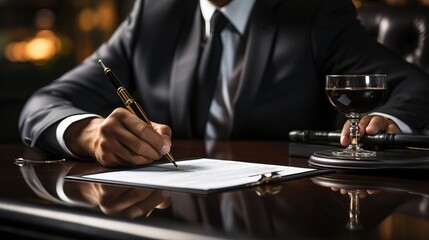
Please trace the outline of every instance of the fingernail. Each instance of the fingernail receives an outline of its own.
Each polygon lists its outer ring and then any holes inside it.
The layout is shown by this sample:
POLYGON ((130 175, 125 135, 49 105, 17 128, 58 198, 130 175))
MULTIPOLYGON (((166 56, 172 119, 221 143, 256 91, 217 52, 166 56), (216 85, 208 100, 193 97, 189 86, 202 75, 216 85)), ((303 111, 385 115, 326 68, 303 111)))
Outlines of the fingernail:
POLYGON ((171 138, 171 136, 165 134, 161 136, 164 138, 170 140, 171 138))
POLYGON ((163 146, 161 150, 161 152, 164 156, 165 155, 170 152, 170 146, 166 144, 164 145, 163 146))
POLYGON ((167 135, 162 135, 163 138, 165 142, 171 145, 171 137, 167 135))
POLYGON ((367 133, 372 134, 374 134, 378 132, 378 129, 374 126, 370 125, 365 129, 367 133))

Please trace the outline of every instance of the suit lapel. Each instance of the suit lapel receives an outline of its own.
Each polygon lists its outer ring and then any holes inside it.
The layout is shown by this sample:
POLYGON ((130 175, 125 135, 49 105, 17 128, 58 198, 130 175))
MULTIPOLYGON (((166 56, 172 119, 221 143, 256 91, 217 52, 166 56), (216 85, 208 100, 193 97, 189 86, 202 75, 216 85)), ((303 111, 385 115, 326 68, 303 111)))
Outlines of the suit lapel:
POLYGON ((192 8, 193 14, 189 11, 188 13, 191 17, 183 24, 183 29, 174 55, 172 67, 170 94, 170 98, 172 122, 172 126, 173 130, 177 136, 192 137, 190 114, 190 99, 192 95, 192 87, 194 83, 196 67, 198 66, 198 61, 200 49, 201 35, 201 29, 202 19, 198 1, 197 2, 196 6, 192 8))
POLYGON ((246 114, 249 110, 250 105, 256 95, 261 82, 270 56, 275 34, 278 26, 276 21, 274 20, 273 7, 265 1, 256 1, 252 14, 249 20, 248 39, 244 57, 244 67, 239 86, 236 98, 234 113, 233 131, 231 135, 232 138, 239 133, 243 124, 246 119, 246 114))

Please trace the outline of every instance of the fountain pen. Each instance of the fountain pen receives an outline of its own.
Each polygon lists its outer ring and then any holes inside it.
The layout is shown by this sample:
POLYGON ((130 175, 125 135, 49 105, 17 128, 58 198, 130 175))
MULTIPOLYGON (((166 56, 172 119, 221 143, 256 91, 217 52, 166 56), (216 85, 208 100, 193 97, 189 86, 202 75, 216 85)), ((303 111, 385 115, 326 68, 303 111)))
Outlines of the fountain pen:
MULTIPOLYGON (((104 71, 104 73, 110 80, 117 92, 117 93, 125 105, 128 110, 145 122, 149 125, 151 126, 151 122, 147 116, 143 109, 131 96, 128 91, 122 84, 112 71, 111 69, 105 66, 101 59, 98 61, 102 67, 104 71)), ((171 153, 167 153, 165 156, 171 162, 171 164, 172 162, 177 169, 177 165, 171 153)))

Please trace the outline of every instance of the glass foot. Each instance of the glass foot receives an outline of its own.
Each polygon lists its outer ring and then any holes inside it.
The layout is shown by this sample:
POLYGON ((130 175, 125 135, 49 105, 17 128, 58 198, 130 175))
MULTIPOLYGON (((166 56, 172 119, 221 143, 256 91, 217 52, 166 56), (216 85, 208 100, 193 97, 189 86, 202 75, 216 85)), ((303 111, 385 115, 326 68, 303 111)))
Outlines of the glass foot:
POLYGON ((376 156, 376 152, 372 151, 364 150, 360 148, 355 150, 356 149, 351 149, 345 148, 347 149, 343 149, 333 150, 332 153, 334 156, 343 157, 359 158, 364 157, 374 157, 376 156))

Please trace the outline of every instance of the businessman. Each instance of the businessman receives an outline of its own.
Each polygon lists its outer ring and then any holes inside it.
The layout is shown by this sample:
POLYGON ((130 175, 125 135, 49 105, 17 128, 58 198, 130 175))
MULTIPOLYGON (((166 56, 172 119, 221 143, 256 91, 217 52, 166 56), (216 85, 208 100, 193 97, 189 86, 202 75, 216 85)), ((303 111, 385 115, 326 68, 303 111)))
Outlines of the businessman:
POLYGON ((429 123, 429 76, 378 44, 364 29, 356 18, 356 10, 350 0, 180 0, 137 0, 129 16, 119 27, 112 37, 85 61, 30 97, 21 114, 19 124, 22 140, 29 146, 36 147, 55 154, 84 159, 94 159, 106 166, 116 166, 146 164, 159 159, 171 150, 171 138, 256 139, 287 139, 288 132, 295 129, 307 129, 330 130, 343 127, 341 143, 347 145, 348 123, 337 124, 337 115, 324 96, 324 79, 326 74, 369 73, 383 73, 388 75, 388 95, 383 105, 374 113, 364 117, 361 123, 361 134, 373 134, 383 131, 393 133, 418 131, 429 123), (152 128, 126 110, 98 64, 100 58, 109 66, 142 106, 153 122, 152 128))

